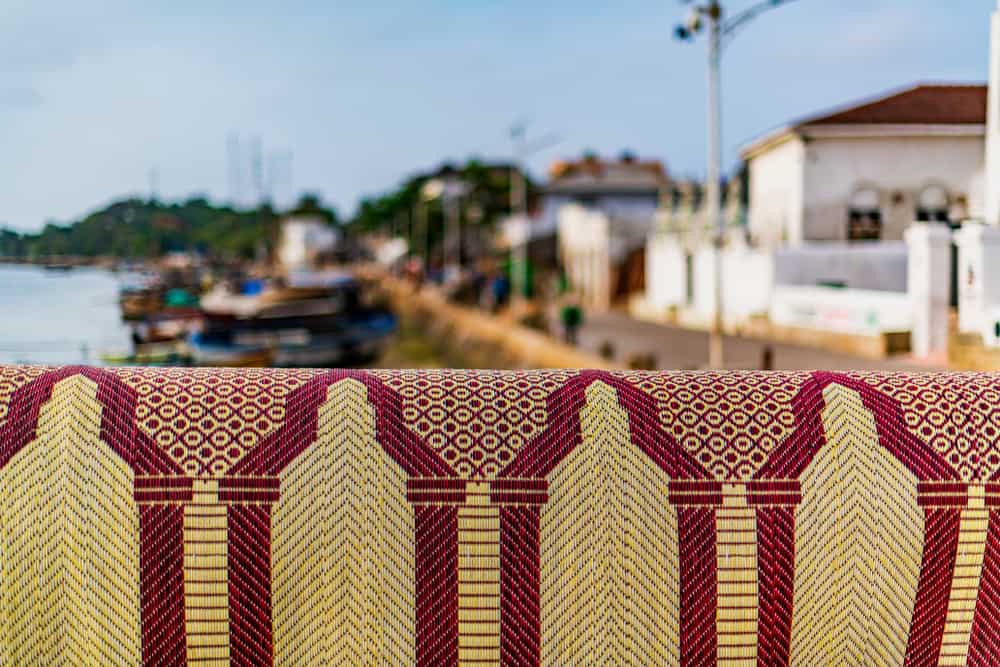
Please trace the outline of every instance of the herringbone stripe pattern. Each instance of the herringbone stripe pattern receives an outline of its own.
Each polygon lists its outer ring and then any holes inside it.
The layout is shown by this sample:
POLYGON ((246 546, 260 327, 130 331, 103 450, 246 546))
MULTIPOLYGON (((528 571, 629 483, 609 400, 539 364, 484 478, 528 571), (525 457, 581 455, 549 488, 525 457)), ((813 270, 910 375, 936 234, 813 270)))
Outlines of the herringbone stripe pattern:
POLYGON ((0 595, 6 619, 2 651, 4 664, 138 664, 140 660, 138 553, 120 546, 138 543, 138 513, 131 495, 132 478, 126 466, 99 442, 100 414, 95 383, 78 375, 57 382, 47 403, 41 407, 36 437, 0 471, 0 551, 6 556, 0 576, 0 595))
POLYGON ((916 500, 917 479, 878 445, 875 423, 855 390, 830 384, 824 392, 826 403, 823 414, 827 442, 803 477, 803 500, 796 512, 796 562, 791 663, 805 667, 817 664, 872 665, 900 665, 903 660, 919 575, 923 517, 916 500))
POLYGON ((1000 440, 1000 383, 992 375, 683 373, 379 371, 349 370, 280 372, 117 370, 65 368, 0 369, 0 667, 20 665, 625 665, 901 665, 994 664, 1000 641, 1000 440))
POLYGON ((375 417, 364 386, 353 380, 343 380, 330 386, 320 411, 316 445, 292 463, 283 475, 281 499, 274 505, 272 520, 272 544, 275 663, 281 665, 322 664, 412 664, 415 651, 413 510, 404 497, 405 477, 401 469, 385 455, 374 439, 375 417), (332 532, 328 526, 340 526, 344 529, 332 532))

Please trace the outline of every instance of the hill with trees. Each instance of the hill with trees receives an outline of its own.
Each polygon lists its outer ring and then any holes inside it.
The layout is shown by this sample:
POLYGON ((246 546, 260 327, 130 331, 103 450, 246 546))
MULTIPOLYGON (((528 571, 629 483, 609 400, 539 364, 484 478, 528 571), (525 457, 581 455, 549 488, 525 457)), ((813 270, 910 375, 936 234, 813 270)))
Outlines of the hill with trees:
POLYGON ((37 233, 21 233, 8 229, 0 229, 0 256, 22 258, 57 256, 141 258, 154 257, 172 251, 199 251, 215 256, 229 258, 250 258, 260 250, 270 248, 276 237, 278 220, 285 215, 295 213, 315 215, 337 225, 338 218, 334 210, 325 206, 316 195, 305 194, 291 210, 280 212, 265 204, 257 208, 243 210, 213 204, 203 197, 196 197, 177 203, 132 198, 117 201, 70 224, 49 223, 37 233))

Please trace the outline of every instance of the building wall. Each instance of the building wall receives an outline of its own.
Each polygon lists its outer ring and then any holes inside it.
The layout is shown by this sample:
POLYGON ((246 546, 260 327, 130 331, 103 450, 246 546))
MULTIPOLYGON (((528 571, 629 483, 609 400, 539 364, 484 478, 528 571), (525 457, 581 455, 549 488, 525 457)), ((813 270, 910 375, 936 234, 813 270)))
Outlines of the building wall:
POLYGON ((918 193, 931 184, 943 186, 953 199, 959 195, 969 201, 970 187, 984 166, 984 141, 982 137, 939 136, 924 137, 815 138, 806 142, 803 167, 803 240, 846 240, 848 209, 852 195, 860 188, 870 187, 878 191, 883 223, 883 240, 902 240, 904 228, 915 219, 918 193))
POLYGON ((600 195, 594 196, 592 201, 584 203, 580 197, 564 194, 555 193, 544 195, 542 217, 548 219, 556 219, 560 208, 568 204, 584 204, 587 208, 601 212, 613 217, 647 217, 655 213, 658 207, 659 199, 658 195, 600 195))
POLYGON ((854 244, 838 243, 805 243, 797 247, 776 249, 774 253, 774 281, 776 285, 809 287, 838 285, 851 289, 902 292, 907 291, 908 261, 908 246, 900 240, 854 244))
POLYGON ((611 272, 609 222, 608 217, 600 212, 571 204, 558 209, 558 243, 561 260, 572 288, 578 296, 582 306, 590 310, 606 310, 610 305, 611 272))
POLYGON ((783 242, 798 243, 802 241, 801 226, 803 191, 803 166, 805 147, 801 139, 794 137, 751 160, 749 166, 749 227, 751 235, 763 245, 772 246, 783 242))

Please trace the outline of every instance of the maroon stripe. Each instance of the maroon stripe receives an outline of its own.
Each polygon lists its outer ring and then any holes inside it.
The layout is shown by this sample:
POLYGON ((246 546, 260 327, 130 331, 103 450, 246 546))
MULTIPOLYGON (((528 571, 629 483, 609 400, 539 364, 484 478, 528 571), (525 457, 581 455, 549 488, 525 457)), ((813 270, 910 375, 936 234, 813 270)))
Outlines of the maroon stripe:
POLYGON ((914 611, 904 663, 905 667, 933 667, 937 664, 942 642, 953 573, 956 559, 960 526, 960 509, 925 509, 925 542, 914 611))
POLYGON ((670 504, 680 506, 721 506, 723 501, 723 497, 721 493, 702 493, 698 494, 680 493, 676 493, 668 488, 668 497, 670 504))
POLYGON ((821 384, 814 375, 805 382, 791 401, 791 407, 794 418, 795 429, 768 457, 766 463, 753 475, 756 480, 793 480, 799 477, 825 443, 825 437, 821 415, 825 403, 821 384))
POLYGON ((437 491, 415 492, 408 492, 406 495, 407 500, 412 503, 417 503, 422 502, 426 503, 449 504, 464 504, 467 494, 463 491, 437 491))
POLYGON ((453 469, 411 430, 405 427, 402 415, 402 398, 398 393, 386 386, 376 377, 363 371, 349 370, 334 370, 315 377, 289 394, 285 408, 286 416, 281 426, 233 466, 229 474, 244 475, 279 475, 284 468, 313 444, 317 436, 319 407, 326 401, 328 387, 347 378, 361 381, 366 386, 369 402, 376 411, 376 439, 389 456, 412 477, 458 477, 453 469))
POLYGON ((783 667, 789 664, 793 604, 795 545, 795 516, 793 507, 763 508, 755 510, 758 535, 758 584, 759 596, 758 627, 758 664, 762 667, 783 667))
POLYGON ((253 489, 268 490, 280 488, 280 479, 275 477, 245 477, 236 476, 232 477, 223 477, 219 479, 219 489, 244 489, 249 490, 253 489))
POLYGON ((545 504, 548 500, 548 494, 544 492, 540 493, 512 492, 502 492, 493 491, 490 495, 491 502, 497 504, 515 504, 520 503, 540 505, 545 504))
POLYGON ((988 667, 996 664, 996 657, 1000 652, 1000 511, 990 511, 983 567, 971 632, 967 664, 971 667, 988 667))
MULTIPOLYGON (((885 448, 921 481, 958 481, 958 474, 939 453, 928 444, 912 434, 906 424, 902 409, 897 401, 875 389, 867 383, 839 373, 825 372, 818 372, 813 374, 821 388, 833 383, 852 389, 858 392, 866 409, 873 414, 879 439, 879 444, 885 448)), ((821 417, 821 407, 815 410, 816 420, 821 417)), ((787 475, 794 478, 799 475, 787 475)))
POLYGON ((227 510, 228 532, 228 554, 230 649, 231 664, 238 666, 265 666, 273 664, 273 649, 271 615, 271 522, 269 505, 230 505, 227 510))
POLYGON ((139 428, 136 417, 137 393, 111 372, 87 368, 83 374, 98 382, 98 401, 102 404, 101 440, 107 443, 133 470, 138 475, 183 475, 183 469, 170 458, 166 451, 157 446, 150 437, 139 428))
POLYGON ((540 508, 535 506, 500 507, 500 524, 501 664, 506 665, 531 666, 541 664, 540 571, 540 508))
POLYGON ((774 493, 749 493, 747 499, 748 505, 753 506, 767 505, 796 506, 801 502, 802 497, 802 493, 784 493, 780 494, 774 493))
POLYGON ((458 509, 453 506, 415 506, 415 567, 416 583, 415 599, 417 665, 421 667, 435 665, 457 665, 458 659, 458 509))
POLYGON ((183 576, 183 508, 179 505, 144 505, 139 507, 140 523, 140 604, 143 665, 184 665, 186 661, 186 649, 183 576))
POLYGON ((427 490, 465 490, 467 482, 463 479, 447 478, 419 478, 407 480, 406 487, 408 491, 427 490))
POLYGON ((544 479, 495 479, 490 484, 491 490, 532 490, 545 492, 548 488, 548 481, 544 479))
POLYGON ((683 666, 696 667, 716 665, 717 642, 716 619, 717 591, 715 509, 678 507, 678 532, 680 559, 680 661, 683 666))
POLYGON ((671 480, 669 484, 669 490, 682 493, 691 493, 695 492, 700 493, 711 492, 722 493, 722 482, 711 480, 689 480, 679 479, 677 480, 671 480))
POLYGON ((223 502, 246 503, 251 503, 262 502, 273 503, 278 501, 280 496, 280 492, 276 490, 249 490, 227 489, 220 489, 218 493, 219 500, 223 502))
POLYGON ((758 479, 747 483, 748 490, 752 493, 779 493, 784 492, 797 493, 801 490, 801 485, 800 481, 796 479, 786 480, 764 480, 758 479))
POLYGON ((917 498, 917 504, 920 506, 933 506, 964 507, 968 504, 967 494, 955 495, 936 495, 928 493, 918 493, 917 498))
POLYGON ((585 370, 570 379, 546 398, 548 420, 545 430, 528 443, 498 477, 503 478, 545 478, 582 440, 579 413, 586 402, 585 390, 594 381, 604 382, 616 390, 618 402, 628 415, 630 436, 633 443, 673 478, 710 479, 708 472, 660 426, 657 416, 659 410, 655 399, 618 376, 605 371, 585 370))
POLYGON ((193 479, 189 477, 161 476, 136 476, 135 481, 135 489, 155 488, 160 489, 168 487, 175 488, 193 488, 193 479))
MULTIPOLYGON (((939 493, 967 493, 968 489, 968 484, 963 482, 935 481, 918 481, 917 486, 918 493, 939 493)), ((990 485, 986 484, 987 490, 990 485)))
POLYGON ((193 492, 191 488, 185 489, 165 489, 161 490, 145 489, 136 489, 134 493, 134 499, 138 502, 183 502, 190 501, 193 496, 193 492))

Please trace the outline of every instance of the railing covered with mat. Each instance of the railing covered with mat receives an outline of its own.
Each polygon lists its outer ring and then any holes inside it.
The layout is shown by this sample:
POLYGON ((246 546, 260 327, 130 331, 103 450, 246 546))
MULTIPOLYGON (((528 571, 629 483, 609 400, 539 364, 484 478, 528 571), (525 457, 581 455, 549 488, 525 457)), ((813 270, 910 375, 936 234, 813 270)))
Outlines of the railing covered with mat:
POLYGON ((720 373, 241 370, 0 367, 0 664, 469 665, 991 665, 1000 643, 1000 377, 986 374, 720 373))

